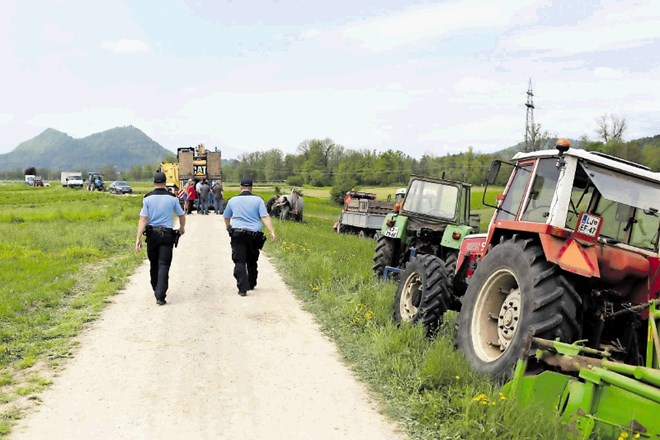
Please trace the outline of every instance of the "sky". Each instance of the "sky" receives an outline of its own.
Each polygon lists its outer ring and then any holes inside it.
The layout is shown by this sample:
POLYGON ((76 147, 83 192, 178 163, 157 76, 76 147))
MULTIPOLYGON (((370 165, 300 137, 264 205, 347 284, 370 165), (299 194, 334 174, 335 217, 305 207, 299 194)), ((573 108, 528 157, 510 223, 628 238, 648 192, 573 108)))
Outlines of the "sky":
POLYGON ((626 140, 660 134, 660 1, 472 0, 423 1, 419 0, 123 0, 0 0, 0 155, 52 127, 78 139, 110 128, 133 125, 169 150, 200 143, 223 150, 223 158, 239 158, 242 154, 275 148, 293 154, 304 140, 329 138, 348 149, 398 150, 418 159, 425 154, 440 156, 462 152, 472 145, 475 152, 488 153, 514 145, 524 139, 527 92, 531 78, 534 95, 534 121, 558 137, 596 139, 597 118, 608 113, 627 120, 626 140))

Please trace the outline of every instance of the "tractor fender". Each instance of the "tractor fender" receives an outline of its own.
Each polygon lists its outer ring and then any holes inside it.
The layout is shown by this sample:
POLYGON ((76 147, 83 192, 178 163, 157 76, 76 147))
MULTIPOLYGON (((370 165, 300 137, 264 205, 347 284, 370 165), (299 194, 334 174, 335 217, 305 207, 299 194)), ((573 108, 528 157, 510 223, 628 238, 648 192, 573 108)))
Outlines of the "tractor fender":
POLYGON ((395 239, 406 240, 406 230, 408 221, 408 217, 400 215, 396 213, 388 213, 383 223, 381 230, 381 235, 384 236, 395 239))
MULTIPOLYGON (((486 250, 486 246, 488 234, 484 233, 472 234, 465 237, 461 244, 456 265, 456 273, 460 273, 466 265, 469 266, 474 263, 475 266, 484 254, 486 250)), ((473 269, 466 272, 466 277, 469 278, 472 276, 473 269)))
POLYGON ((467 225, 447 225, 442 237, 441 242, 441 246, 457 250, 460 249, 462 241, 469 233, 473 231, 473 228, 467 225))
POLYGON ((564 270, 573 273, 589 278, 593 277, 600 278, 600 273, 597 254, 594 246, 584 247, 577 241, 572 238, 567 239, 558 238, 548 234, 539 234, 540 241, 547 261, 557 264, 564 270))

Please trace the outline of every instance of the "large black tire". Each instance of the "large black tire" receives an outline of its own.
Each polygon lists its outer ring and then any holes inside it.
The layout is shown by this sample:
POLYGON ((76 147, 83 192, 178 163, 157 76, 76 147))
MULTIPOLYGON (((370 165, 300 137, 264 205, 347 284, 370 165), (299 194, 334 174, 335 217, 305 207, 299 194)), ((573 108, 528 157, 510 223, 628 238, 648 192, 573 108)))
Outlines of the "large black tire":
POLYGON ((423 324, 426 330, 427 335, 434 335, 442 321, 442 317, 447 309, 447 300, 451 295, 448 285, 448 279, 444 262, 434 255, 422 254, 412 259, 407 265, 400 280, 396 294, 396 300, 394 306, 394 318, 396 322, 409 321, 423 324))
POLYGON ((383 277, 383 273, 386 266, 391 266, 394 264, 395 244, 394 240, 388 237, 382 236, 379 238, 375 249, 373 270, 375 275, 379 278, 383 277))
POLYGON ((502 240, 486 256, 478 266, 469 284, 458 320, 459 324, 457 343, 468 361, 475 370, 500 378, 510 377, 517 359, 529 355, 530 340, 534 336, 553 340, 557 338, 565 342, 571 342, 579 336, 580 330, 577 317, 581 302, 581 298, 563 275, 557 266, 547 261, 542 249, 534 240, 514 235, 511 239, 502 240))
POLYGON ((448 279, 449 287, 453 292, 454 286, 454 282, 457 260, 457 254, 452 252, 446 256, 444 262, 444 266, 448 279))

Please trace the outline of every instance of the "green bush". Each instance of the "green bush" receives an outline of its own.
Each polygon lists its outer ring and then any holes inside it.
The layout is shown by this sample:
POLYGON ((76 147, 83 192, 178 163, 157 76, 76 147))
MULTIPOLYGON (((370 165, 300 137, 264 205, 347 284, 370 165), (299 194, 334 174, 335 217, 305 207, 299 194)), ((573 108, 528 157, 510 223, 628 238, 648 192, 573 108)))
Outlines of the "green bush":
POLYGON ((294 187, 303 186, 304 184, 303 178, 300 176, 290 176, 286 181, 287 184, 294 187))

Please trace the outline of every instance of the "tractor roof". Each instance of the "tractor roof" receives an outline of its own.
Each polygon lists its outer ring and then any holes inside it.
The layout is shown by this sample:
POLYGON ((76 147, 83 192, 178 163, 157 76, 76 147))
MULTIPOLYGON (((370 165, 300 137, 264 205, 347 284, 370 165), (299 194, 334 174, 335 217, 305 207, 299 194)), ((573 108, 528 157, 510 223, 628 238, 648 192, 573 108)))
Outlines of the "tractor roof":
MULTIPOLYGON (((619 171, 623 173, 636 176, 660 184, 660 173, 651 171, 648 167, 632 162, 612 156, 596 152, 591 152, 581 149, 571 148, 564 153, 564 157, 575 157, 579 159, 603 166, 607 168, 619 171)), ((542 157, 559 157, 558 151, 554 149, 549 149, 526 153, 520 152, 514 155, 513 160, 517 161, 542 157)))

